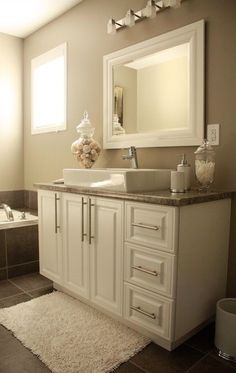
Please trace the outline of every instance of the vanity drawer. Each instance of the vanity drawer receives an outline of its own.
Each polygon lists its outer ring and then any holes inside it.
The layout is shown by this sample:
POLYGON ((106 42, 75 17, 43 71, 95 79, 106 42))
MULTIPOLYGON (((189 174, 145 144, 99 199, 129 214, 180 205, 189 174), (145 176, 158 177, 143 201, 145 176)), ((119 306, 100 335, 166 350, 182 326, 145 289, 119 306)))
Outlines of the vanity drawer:
POLYGON ((125 319, 153 333, 157 334, 162 337, 167 339, 171 339, 172 321, 173 317, 174 301, 155 294, 128 284, 125 284, 124 294, 125 298, 124 307, 125 319))
POLYGON ((126 202, 126 234, 125 232, 126 241, 147 246, 156 249, 174 253, 176 251, 177 241, 177 229, 178 225, 177 223, 178 211, 176 207, 172 207, 139 203, 132 203, 126 202))
POLYGON ((166 296, 173 296, 174 292, 174 269, 175 257, 171 254, 160 252, 156 250, 139 247, 131 244, 125 244, 125 261, 124 265, 125 281, 132 283, 132 284, 140 286, 148 290, 152 291, 157 292, 166 296))

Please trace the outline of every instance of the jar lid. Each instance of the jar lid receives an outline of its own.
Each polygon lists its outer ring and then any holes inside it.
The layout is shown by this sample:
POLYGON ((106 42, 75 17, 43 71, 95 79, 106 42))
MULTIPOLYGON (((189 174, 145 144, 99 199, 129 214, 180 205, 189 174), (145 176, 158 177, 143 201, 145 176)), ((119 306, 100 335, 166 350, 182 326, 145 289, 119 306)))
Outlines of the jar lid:
POLYGON ((94 127, 92 126, 90 121, 88 117, 88 113, 86 110, 84 113, 83 119, 82 117, 81 123, 76 127, 77 132, 79 133, 88 132, 94 129, 94 127))
POLYGON ((197 149, 194 153, 195 154, 199 154, 204 152, 204 153, 208 152, 209 153, 215 153, 214 149, 213 149, 208 140, 204 139, 202 143, 197 149))

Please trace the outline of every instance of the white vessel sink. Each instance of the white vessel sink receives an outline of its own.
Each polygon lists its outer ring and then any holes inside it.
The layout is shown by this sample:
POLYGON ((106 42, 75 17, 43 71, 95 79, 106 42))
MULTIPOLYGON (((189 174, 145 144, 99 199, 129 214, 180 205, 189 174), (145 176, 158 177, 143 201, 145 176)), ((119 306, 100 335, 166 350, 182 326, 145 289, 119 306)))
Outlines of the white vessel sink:
POLYGON ((68 186, 74 186, 100 188, 117 191, 126 192, 151 191, 154 190, 162 190, 170 188, 170 170, 166 169, 138 169, 116 168, 100 168, 96 169, 63 169, 64 184, 68 186))

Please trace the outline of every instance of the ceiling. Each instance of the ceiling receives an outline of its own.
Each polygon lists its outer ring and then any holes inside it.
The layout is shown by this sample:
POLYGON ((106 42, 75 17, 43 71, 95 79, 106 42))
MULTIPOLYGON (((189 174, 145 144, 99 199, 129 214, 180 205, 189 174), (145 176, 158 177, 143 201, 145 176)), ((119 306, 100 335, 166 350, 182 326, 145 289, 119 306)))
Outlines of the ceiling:
POLYGON ((44 25, 54 19, 68 10, 83 0, 0 0, 0 32, 24 38, 44 25))

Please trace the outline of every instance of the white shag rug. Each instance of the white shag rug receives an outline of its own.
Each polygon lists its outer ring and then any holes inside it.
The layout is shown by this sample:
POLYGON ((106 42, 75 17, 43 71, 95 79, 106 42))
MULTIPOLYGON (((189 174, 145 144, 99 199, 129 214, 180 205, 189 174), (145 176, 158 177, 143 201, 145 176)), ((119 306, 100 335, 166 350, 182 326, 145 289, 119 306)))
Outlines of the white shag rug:
POLYGON ((35 354, 55 373, 93 373, 108 372, 114 369, 146 346, 151 341, 147 338, 142 336, 125 326, 77 300, 61 292, 53 292, 25 303, 21 303, 9 308, 0 309, 0 323, 8 329, 29 349, 35 354))

